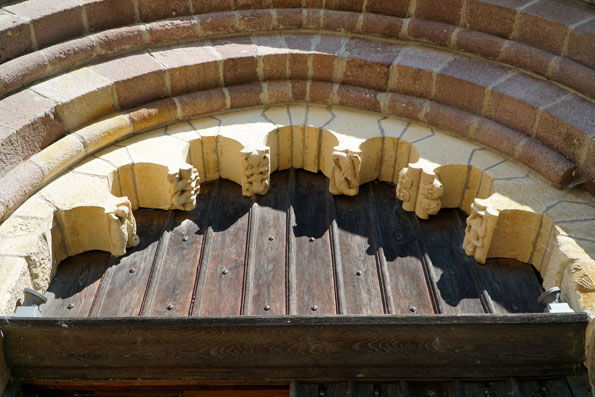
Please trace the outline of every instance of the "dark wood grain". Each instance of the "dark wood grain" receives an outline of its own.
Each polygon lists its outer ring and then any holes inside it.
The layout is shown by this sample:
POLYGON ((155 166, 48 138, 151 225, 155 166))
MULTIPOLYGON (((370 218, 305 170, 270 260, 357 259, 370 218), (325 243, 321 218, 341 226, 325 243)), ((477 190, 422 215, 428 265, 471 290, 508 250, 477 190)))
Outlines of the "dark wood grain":
POLYGON ((387 268, 387 277, 385 281, 390 287, 389 292, 392 296, 395 314, 429 314, 434 313, 434 308, 423 263, 421 259, 421 253, 418 243, 419 237, 411 226, 411 222, 417 222, 413 214, 403 212, 400 203, 396 198, 395 187, 384 184, 378 184, 373 186, 373 198, 371 203, 375 211, 374 218, 379 232, 380 240, 373 243, 371 249, 384 256, 387 268), (377 249, 382 246, 381 252, 377 249))
POLYGON ((521 395, 526 396, 536 396, 561 397, 572 396, 572 392, 568 385, 567 381, 564 379, 558 379, 554 380, 519 380, 518 384, 521 395))
POLYGON ((200 258, 206 226, 206 220, 211 200, 212 184, 201 187, 201 192, 197 198, 197 207, 190 212, 174 211, 170 230, 162 237, 162 243, 157 257, 161 257, 148 289, 146 301, 142 315, 149 316, 185 316, 189 314, 192 301, 195 282, 198 270, 198 263, 200 258))
POLYGON ((420 221, 418 228, 421 232, 424 243, 423 248, 427 255, 427 259, 437 287, 436 296, 440 301, 443 313, 478 313, 487 312, 488 308, 484 306, 474 281, 470 267, 475 266, 476 262, 465 254, 461 247, 463 239, 464 230, 461 226, 457 212, 451 211, 442 211, 427 221, 420 221))
POLYGON ((371 227, 369 214, 370 208, 369 198, 365 193, 355 197, 339 196, 335 197, 335 212, 338 235, 338 245, 342 266, 342 287, 344 291, 345 309, 347 314, 383 314, 384 310, 380 280, 374 248, 369 236, 371 227))
POLYGON ((90 251, 67 259, 60 264, 58 271, 45 295, 48 299, 47 303, 39 306, 43 316, 54 317, 86 317, 89 313, 104 274, 111 264, 111 256, 108 252, 90 251))
POLYGON ((486 396, 507 396, 512 395, 513 391, 510 386, 510 382, 504 380, 500 381, 469 382, 457 382, 460 388, 458 391, 461 397, 486 396))
POLYGON ((295 244, 295 296, 297 314, 304 315, 316 315, 333 314, 337 312, 330 238, 329 234, 330 216, 330 205, 327 180, 322 183, 318 175, 305 172, 296 174, 296 190, 291 202, 295 215, 295 224, 290 226, 295 244))
POLYGON ((192 318, 58 319, 52 320, 40 318, 22 319, 10 318, 0 319, 0 328, 5 336, 5 353, 7 362, 16 377, 102 379, 238 379, 379 378, 424 377, 431 373, 437 377, 547 376, 572 375, 580 371, 584 348, 584 334, 587 321, 587 314, 534 314, 498 316, 396 316, 262 317, 192 318))
POLYGON ((153 267, 155 256, 163 234, 171 214, 167 211, 149 210, 142 209, 135 212, 140 244, 136 247, 130 249, 126 255, 120 258, 105 272, 104 279, 97 293, 95 301, 91 310, 90 316, 102 317, 117 316, 132 316, 139 315, 145 296, 146 289, 153 267))
POLYGON ((289 194, 288 173, 276 173, 271 176, 271 186, 267 195, 258 197, 253 207, 252 236, 249 246, 248 265, 248 278, 246 286, 245 306, 244 313, 248 315, 286 315, 286 254, 287 212, 289 205, 289 194))
POLYGON ((203 279, 203 287, 201 291, 201 295, 196 297, 195 314, 202 316, 225 315, 241 315, 246 259, 246 240, 248 232, 249 216, 253 200, 241 196, 241 188, 237 184, 223 180, 219 180, 217 194, 209 215, 208 227, 212 232, 210 245, 206 246, 201 265, 204 269, 201 275, 203 279))

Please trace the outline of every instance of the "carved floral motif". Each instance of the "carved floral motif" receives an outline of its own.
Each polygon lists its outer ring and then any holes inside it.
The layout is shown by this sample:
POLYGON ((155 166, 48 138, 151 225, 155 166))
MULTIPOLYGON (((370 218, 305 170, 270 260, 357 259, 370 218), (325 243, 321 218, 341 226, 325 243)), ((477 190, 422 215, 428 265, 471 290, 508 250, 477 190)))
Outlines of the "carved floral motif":
POLYGON ((134 218, 129 200, 123 198, 123 200, 118 203, 113 211, 107 213, 111 247, 110 251, 113 256, 120 256, 126 254, 126 248, 136 246, 139 242, 139 238, 137 234, 136 222, 134 218))
POLYGON ((414 187, 414 178, 417 179, 417 175, 415 175, 412 168, 407 167, 402 169, 399 173, 399 175, 396 193, 398 199, 402 201, 404 207, 414 202, 416 192, 413 191, 414 187))
POLYGON ((466 254, 474 257, 477 262, 481 263, 485 263, 498 217, 498 212, 474 201, 471 206, 471 211, 466 221, 465 237, 463 243, 463 248, 466 254))
POLYGON ((257 149, 250 151, 241 151, 241 157, 242 167, 244 171, 242 178, 242 194, 246 196, 251 196, 257 194, 261 195, 267 193, 270 183, 270 151, 269 147, 264 149, 257 149))
POLYGON ((337 150, 332 153, 332 163, 331 174, 329 184, 329 189, 331 194, 341 194, 353 196, 358 194, 359 186, 359 177, 361 166, 361 159, 359 155, 348 150, 338 151, 337 150))
POLYGON ((199 178, 199 174, 197 169, 193 167, 188 167, 186 168, 182 168, 176 173, 168 175, 169 181, 172 188, 171 203, 171 208, 189 211, 195 208, 196 204, 196 197, 200 189, 199 178))

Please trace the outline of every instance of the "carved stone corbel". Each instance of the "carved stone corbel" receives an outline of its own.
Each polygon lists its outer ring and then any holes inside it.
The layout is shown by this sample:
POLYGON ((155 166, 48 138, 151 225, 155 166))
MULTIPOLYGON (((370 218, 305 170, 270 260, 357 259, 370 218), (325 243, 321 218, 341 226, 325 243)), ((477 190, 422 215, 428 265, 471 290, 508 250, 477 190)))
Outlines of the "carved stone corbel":
POLYGON ((359 155, 349 150, 335 150, 331 156, 332 163, 331 168, 331 172, 329 184, 329 190, 331 194, 342 194, 350 196, 354 196, 358 194, 361 165, 361 159, 359 155))
POLYGON ((245 196, 252 196, 256 194, 262 195, 267 193, 270 185, 270 148, 261 148, 263 149, 243 150, 241 152, 241 165, 243 170, 242 177, 242 194, 245 196))
POLYGON ((473 256, 476 261, 480 263, 485 263, 487 257, 498 218, 499 213, 498 211, 481 204, 476 201, 471 204, 471 211, 466 221, 465 235, 462 247, 467 255, 473 256))
POLYGON ((116 204, 114 208, 106 212, 106 217, 108 225, 110 248, 110 253, 116 257, 126 254, 126 248, 135 246, 139 244, 139 238, 137 234, 136 222, 132 211, 130 201, 123 196, 116 204))
POLYGON ((168 181, 170 185, 170 193, 171 208, 188 211, 194 209, 196 205, 196 197, 200 191, 199 176, 198 170, 191 166, 184 168, 180 168, 178 172, 168 174, 168 181))
POLYGON ((431 215, 438 213, 441 207, 441 197, 443 193, 443 186, 436 174, 427 172, 420 168, 412 167, 407 167, 400 170, 396 193, 397 198, 403 202, 402 206, 404 210, 416 213, 419 218, 426 219, 431 215))
POLYGON ((591 263, 584 261, 580 261, 572 264, 570 269, 572 276, 573 280, 576 282, 579 289, 585 292, 595 292, 595 281, 593 280, 592 275, 595 275, 595 266, 591 263))

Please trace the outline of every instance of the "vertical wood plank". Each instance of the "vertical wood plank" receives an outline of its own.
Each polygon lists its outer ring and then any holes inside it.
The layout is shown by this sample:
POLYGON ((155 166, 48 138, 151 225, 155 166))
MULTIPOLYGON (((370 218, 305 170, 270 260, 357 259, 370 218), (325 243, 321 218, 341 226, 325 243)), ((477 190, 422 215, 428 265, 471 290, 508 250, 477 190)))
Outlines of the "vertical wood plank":
POLYGON ((482 302, 471 273, 471 266, 475 266, 475 261, 464 253, 461 247, 464 233, 458 220, 459 214, 454 211, 442 211, 436 215, 432 216, 429 221, 420 221, 415 229, 420 230, 424 242, 422 248, 426 254, 437 288, 437 297, 440 301, 444 313, 482 313, 486 311, 482 302))
POLYGON ((414 396, 421 396, 444 397, 448 397, 448 384, 444 383, 434 382, 408 382, 408 389, 409 395, 414 396))
POLYGON ((240 315, 241 311, 245 269, 246 240, 248 231, 249 213, 253 200, 242 196, 240 186, 229 181, 219 180, 219 190, 211 210, 208 228, 212 229, 211 241, 208 250, 203 256, 201 266, 205 266, 203 285, 201 296, 196 297, 197 301, 194 308, 195 313, 200 316, 240 315))
POLYGON ((536 396, 559 397, 572 396, 572 393, 565 379, 555 379, 553 380, 518 380, 519 389, 522 396, 536 396))
MULTIPOLYGON (((336 222, 338 231, 338 240, 343 273, 343 284, 346 313, 353 314, 383 314, 384 310, 381 291, 380 278, 375 254, 377 249, 371 238, 370 231, 371 226, 369 214, 370 208, 369 198, 366 191, 362 191, 357 197, 338 196, 334 197, 336 222)), ((369 185, 361 188, 369 189, 369 185)))
POLYGON ((544 306, 537 302, 537 298, 543 291, 540 281, 533 269, 531 265, 522 263, 511 259, 489 259, 485 265, 475 264, 471 264, 472 274, 475 279, 479 291, 489 299, 495 313, 516 313, 520 312, 527 313, 543 312, 544 306))
POLYGON ((408 395, 407 383, 404 380, 399 383, 383 383, 379 385, 380 391, 380 397, 407 397, 408 395))
POLYGON ((411 226, 411 219, 414 215, 404 213, 395 194, 394 187, 384 184, 373 184, 372 203, 375 210, 375 219, 376 227, 379 232, 379 244, 382 248, 382 253, 387 266, 388 278, 385 282, 389 284, 394 304, 394 314, 434 314, 434 308, 427 278, 421 258, 421 252, 418 243, 419 238, 411 226))
POLYGON ((120 258, 107 270, 90 314, 94 317, 109 317, 138 316, 144 299, 148 281, 150 277, 158 247, 170 216, 170 212, 158 210, 140 209, 135 212, 140 242, 138 246, 130 249, 126 255, 120 258))
POLYGON ((104 274, 112 263, 110 254, 102 251, 90 251, 65 259, 58 267, 56 274, 45 295, 49 300, 39 307, 44 317, 86 317, 89 313, 104 274))
POLYGON ((289 205, 289 172, 276 173, 271 176, 271 185, 268 194, 258 197, 253 208, 254 216, 252 227, 253 238, 249 247, 248 280, 246 289, 245 306, 244 313, 248 315, 286 315, 286 252, 287 212, 289 205))
POLYGON ((300 382, 292 382, 290 392, 290 397, 319 397, 319 386, 315 384, 304 383, 300 382))
POLYGON ((296 251, 295 237, 293 231, 296 221, 295 208, 294 210, 297 178, 295 169, 290 169, 289 172, 288 182, 289 198, 289 207, 286 216, 286 274, 286 285, 287 291, 286 298, 287 304, 286 311, 291 315, 297 315, 297 295, 296 290, 297 286, 296 251))
POLYGON ((172 229, 168 231, 169 235, 162 248, 163 252, 161 265, 156 268, 153 280, 148 290, 146 303, 142 315, 163 317, 174 316, 188 316, 192 300, 195 281, 198 269, 198 263, 201 253, 206 225, 206 220, 211 199, 212 185, 201 186, 201 192, 197 198, 197 207, 190 212, 182 211, 173 211, 172 229))
POLYGON ((328 198, 328 181, 310 173, 299 172, 296 179, 296 191, 292 203, 295 214, 295 220, 296 224, 291 227, 295 242, 296 261, 295 265, 296 305, 297 314, 306 315, 337 314, 329 232, 330 218, 330 202, 328 198))
POLYGON ((509 382, 502 380, 504 381, 496 381, 474 382, 461 382, 461 397, 484 396, 506 396, 511 395, 510 393, 511 391, 509 382))

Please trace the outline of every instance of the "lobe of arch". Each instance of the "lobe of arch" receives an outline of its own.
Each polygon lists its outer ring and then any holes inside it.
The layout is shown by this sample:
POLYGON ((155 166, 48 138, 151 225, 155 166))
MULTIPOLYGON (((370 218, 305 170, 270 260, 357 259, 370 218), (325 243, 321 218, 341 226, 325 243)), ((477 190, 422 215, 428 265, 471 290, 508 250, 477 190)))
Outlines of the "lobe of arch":
MULTIPOLYGON (((478 146, 425 126, 375 114, 309 106, 289 106, 236 112, 179 123, 134 136, 100 151, 43 188, 20 207, 0 227, 0 266, 10 258, 11 266, 26 268, 31 277, 30 284, 41 291, 47 288, 59 262, 68 256, 95 249, 107 251, 116 256, 123 255, 128 247, 138 244, 133 210, 141 207, 188 210, 194 209, 200 185, 223 177, 241 185, 243 195, 267 194, 272 171, 299 168, 312 172, 321 172, 329 178, 329 189, 332 194, 356 195, 360 185, 375 180, 396 184, 395 194, 403 203, 403 208, 424 219, 444 208, 459 208, 469 214, 462 249, 482 264, 488 257, 508 257, 531 263, 542 272, 545 286, 566 285, 567 299, 577 308, 592 308, 595 297, 593 260, 584 249, 555 224, 556 216, 547 214, 548 209, 527 201, 526 194, 515 185, 517 178, 549 199, 565 195, 534 176, 501 178, 498 170, 506 160, 478 146), (494 165, 485 168, 485 160, 473 160, 475 153, 483 153, 494 165)), ((14 299, 0 303, 1 312, 10 312, 15 303, 14 299)), ((507 165, 506 172, 524 172, 521 165, 507 165)))

